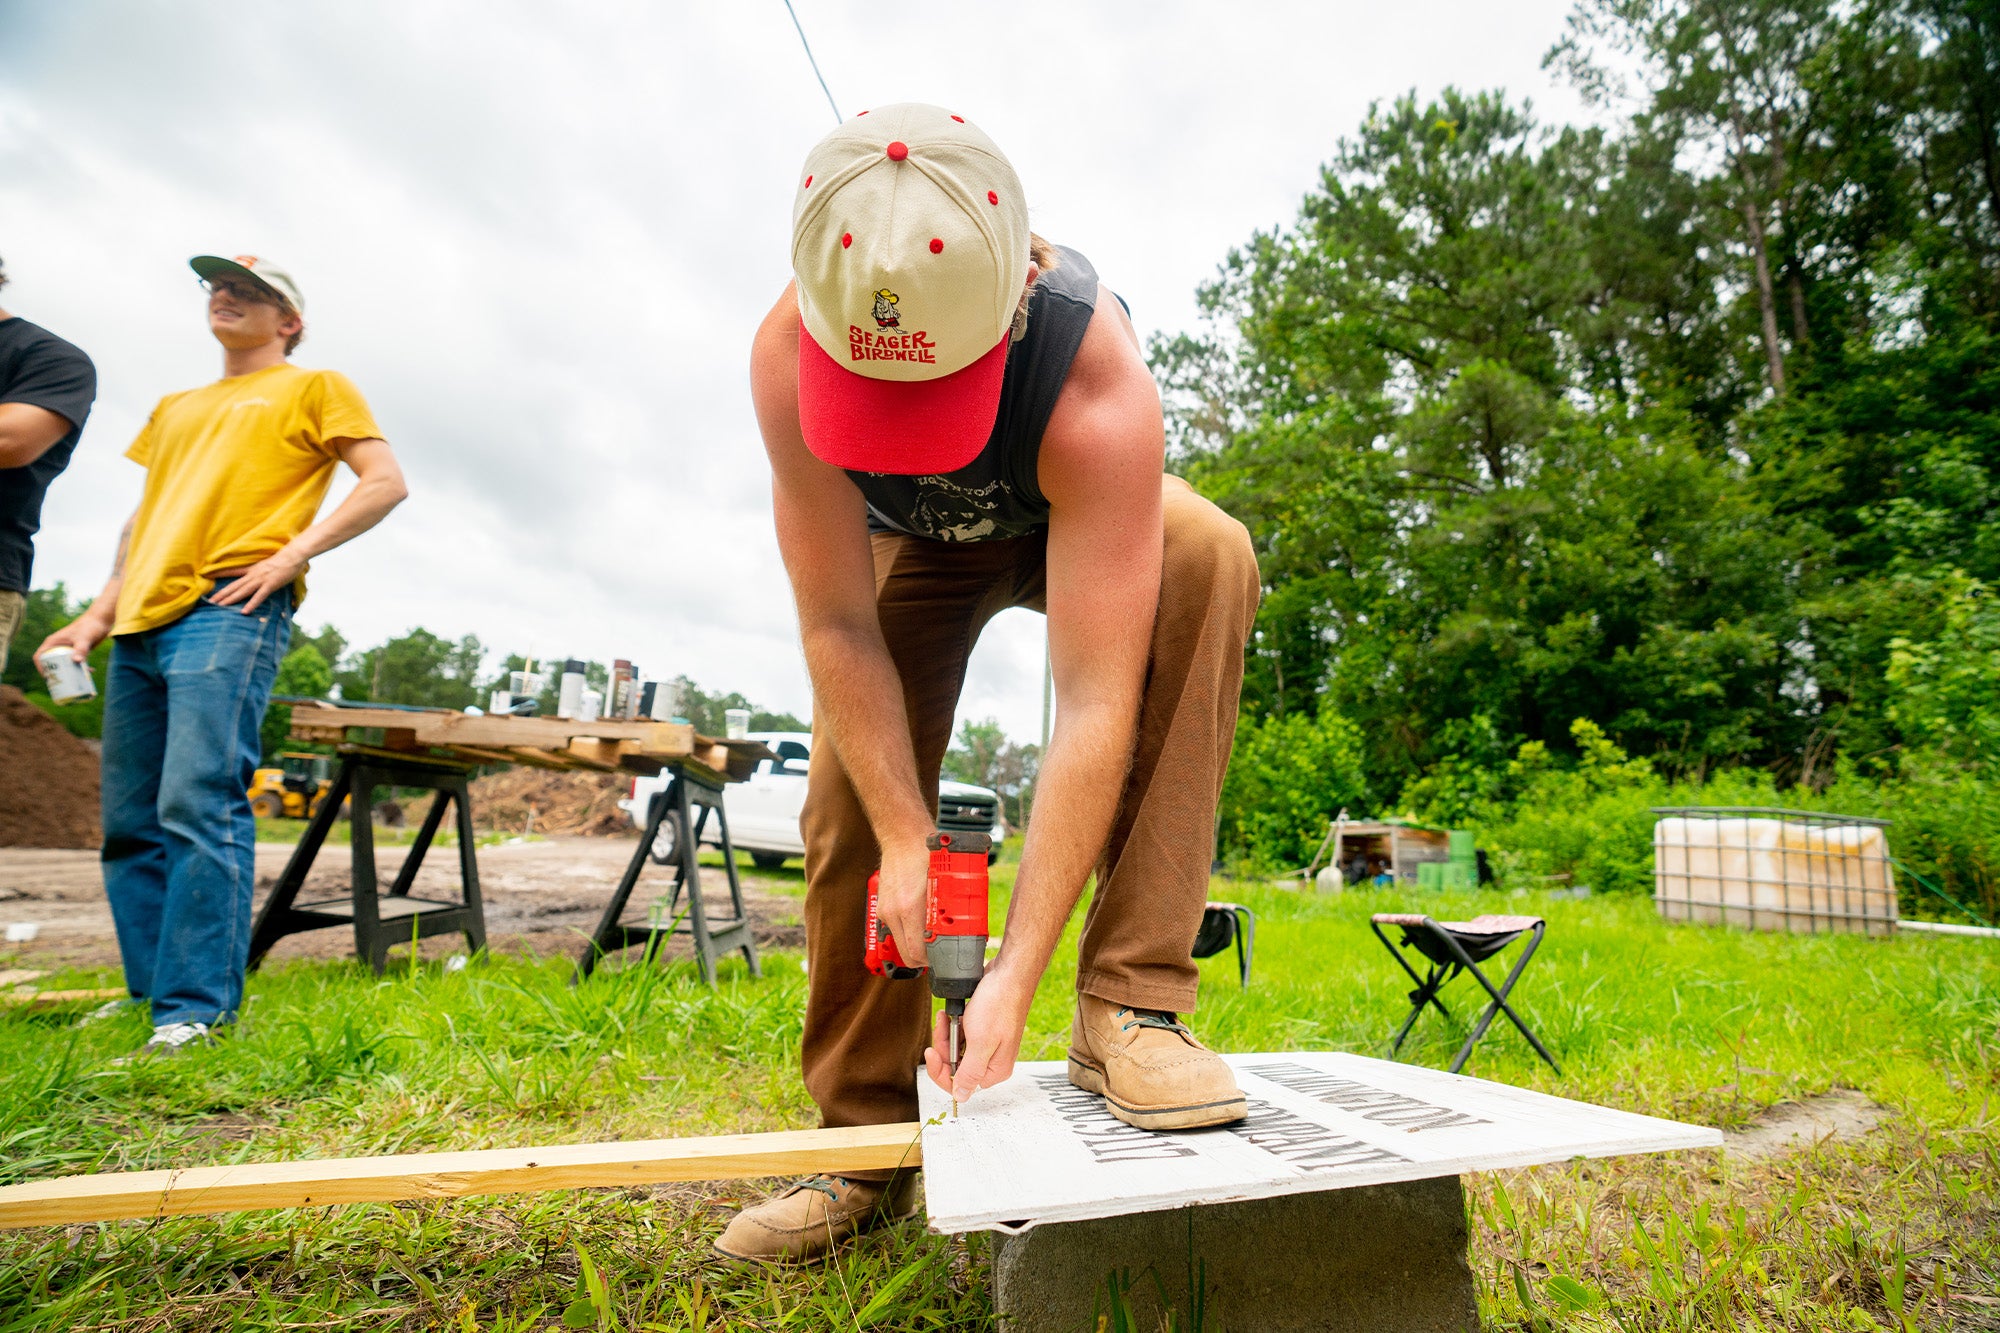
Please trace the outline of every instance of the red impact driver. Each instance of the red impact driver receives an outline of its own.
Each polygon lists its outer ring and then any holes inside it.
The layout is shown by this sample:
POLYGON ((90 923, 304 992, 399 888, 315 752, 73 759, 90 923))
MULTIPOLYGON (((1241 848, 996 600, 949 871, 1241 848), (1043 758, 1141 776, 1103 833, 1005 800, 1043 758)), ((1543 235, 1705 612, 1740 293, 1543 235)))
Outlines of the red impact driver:
POLYGON ((964 1007, 982 978, 989 929, 988 834, 937 831, 926 839, 930 855, 927 883, 925 937, 928 968, 907 967, 878 913, 879 874, 871 874, 868 883, 865 952, 866 967, 874 974, 897 979, 913 978, 928 970, 932 995, 945 1001, 948 1036, 948 1064, 954 1083, 962 1057, 964 1007))

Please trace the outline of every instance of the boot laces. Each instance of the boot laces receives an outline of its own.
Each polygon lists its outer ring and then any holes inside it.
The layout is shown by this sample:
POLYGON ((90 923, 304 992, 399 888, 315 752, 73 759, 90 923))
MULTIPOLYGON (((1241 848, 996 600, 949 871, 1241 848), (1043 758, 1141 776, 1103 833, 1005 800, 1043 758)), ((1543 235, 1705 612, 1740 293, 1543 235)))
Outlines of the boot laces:
POLYGON ((814 1190, 822 1193, 835 1202, 839 1202, 840 1192, 832 1178, 822 1174, 813 1176, 800 1181, 793 1187, 793 1192, 806 1189, 814 1190))
POLYGON ((1130 1031, 1134 1026, 1156 1028, 1191 1036, 1190 1029, 1178 1021, 1177 1016, 1171 1012, 1140 1010, 1121 1008, 1116 1012, 1121 1015, 1132 1014, 1132 1018, 1121 1025, 1121 1031, 1130 1031))

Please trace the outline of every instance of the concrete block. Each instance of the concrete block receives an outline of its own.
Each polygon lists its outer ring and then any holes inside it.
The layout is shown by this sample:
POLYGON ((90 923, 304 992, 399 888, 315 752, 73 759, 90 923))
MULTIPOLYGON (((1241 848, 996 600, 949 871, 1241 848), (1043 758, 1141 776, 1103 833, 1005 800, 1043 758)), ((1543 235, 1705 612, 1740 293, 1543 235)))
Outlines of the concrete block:
POLYGON ((1178 1328, 1189 1328, 1195 1272, 1206 1292, 1204 1329, 1280 1333, 1315 1329, 1332 1333, 1478 1333, 1463 1192, 1458 1177, 1452 1176, 1036 1226, 1019 1236, 996 1236, 993 1259, 994 1296, 1000 1327, 1010 1333, 1087 1333, 1097 1327, 1093 1311, 1107 1313, 1108 1276, 1119 1269, 1129 1273, 1128 1304, 1140 1329, 1156 1329, 1167 1311, 1179 1311, 1178 1328))

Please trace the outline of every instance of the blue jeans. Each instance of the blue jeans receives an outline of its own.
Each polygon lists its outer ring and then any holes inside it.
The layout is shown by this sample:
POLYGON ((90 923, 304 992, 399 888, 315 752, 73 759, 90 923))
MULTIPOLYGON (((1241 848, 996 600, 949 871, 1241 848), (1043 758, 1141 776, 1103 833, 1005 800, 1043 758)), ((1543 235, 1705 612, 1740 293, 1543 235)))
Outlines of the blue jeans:
POLYGON ((255 821, 245 792, 260 755, 259 729, 289 637, 293 596, 287 587, 247 616, 236 606, 215 606, 206 598, 175 623, 115 639, 107 675, 102 758, 103 870, 130 995, 150 1002, 154 1024, 233 1022, 243 993, 255 879, 255 821))

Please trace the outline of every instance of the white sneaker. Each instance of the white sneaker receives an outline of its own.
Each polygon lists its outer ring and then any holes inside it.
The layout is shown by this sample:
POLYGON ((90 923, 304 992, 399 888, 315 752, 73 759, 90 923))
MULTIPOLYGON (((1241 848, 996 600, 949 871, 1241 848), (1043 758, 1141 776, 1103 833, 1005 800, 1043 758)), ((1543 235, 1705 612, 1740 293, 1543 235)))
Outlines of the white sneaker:
POLYGON ((174 1056, 195 1045, 209 1045, 213 1040, 210 1025, 198 1022, 184 1022, 156 1026, 150 1039, 137 1051, 113 1063, 123 1064, 142 1059, 174 1056))
POLYGON ((77 1026, 85 1026, 119 1018, 136 1009, 144 1002, 140 999, 128 996, 120 999, 108 1001, 77 1021, 77 1026))

